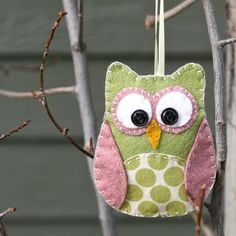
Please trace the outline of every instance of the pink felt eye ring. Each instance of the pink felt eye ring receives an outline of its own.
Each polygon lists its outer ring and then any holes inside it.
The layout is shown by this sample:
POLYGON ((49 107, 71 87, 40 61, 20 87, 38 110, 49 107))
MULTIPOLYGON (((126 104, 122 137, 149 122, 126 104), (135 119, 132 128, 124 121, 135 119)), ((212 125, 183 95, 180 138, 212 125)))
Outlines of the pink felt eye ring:
POLYGON ((175 134, 183 132, 190 127, 198 116, 198 108, 197 103, 193 95, 186 89, 177 85, 172 87, 168 87, 160 91, 153 96, 149 93, 141 88, 129 87, 122 90, 115 98, 112 104, 112 111, 111 111, 113 120, 117 128, 123 133, 130 135, 140 135, 145 133, 148 125, 152 119, 155 119, 162 130, 166 132, 175 134), (135 111, 139 111, 141 110, 147 115, 148 119, 144 126, 139 127, 135 125, 132 121, 132 116, 135 111), (166 123, 163 119, 163 112, 166 112, 167 110, 171 111, 176 114, 177 118, 171 125, 166 123))
POLYGON ((155 98, 156 104, 156 108, 155 115, 159 125, 161 129, 169 133, 180 133, 184 131, 190 127, 193 123, 197 117, 198 113, 198 108, 197 103, 193 95, 189 91, 182 87, 178 86, 174 86, 172 87, 168 87, 162 90, 156 94, 155 98), (168 110, 168 109, 176 111, 178 115, 178 120, 174 124, 170 125, 166 124, 163 120, 162 116, 164 111, 168 110))
POLYGON ((131 135, 140 135, 146 132, 146 128, 150 122, 153 117, 153 112, 152 103, 153 97, 149 93, 144 90, 139 88, 129 87, 124 89, 115 97, 115 98, 112 104, 112 117, 115 124, 118 129, 122 132, 131 135), (144 126, 140 127, 136 126, 132 121, 132 116, 135 111, 139 111, 141 110, 147 115, 148 119, 144 126))

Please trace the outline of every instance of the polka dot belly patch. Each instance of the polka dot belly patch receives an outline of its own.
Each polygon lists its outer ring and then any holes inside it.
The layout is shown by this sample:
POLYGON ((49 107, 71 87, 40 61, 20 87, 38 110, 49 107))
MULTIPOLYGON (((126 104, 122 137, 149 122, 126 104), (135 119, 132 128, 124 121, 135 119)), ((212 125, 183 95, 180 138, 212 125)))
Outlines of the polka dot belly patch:
POLYGON ((179 158, 171 155, 156 153, 158 154, 148 153, 140 154, 130 158, 124 162, 126 168, 128 180, 128 190, 123 204, 119 210, 124 213, 135 216, 146 217, 152 217, 163 216, 161 217, 181 216, 193 211, 193 207, 187 198, 184 183, 184 162, 179 158))

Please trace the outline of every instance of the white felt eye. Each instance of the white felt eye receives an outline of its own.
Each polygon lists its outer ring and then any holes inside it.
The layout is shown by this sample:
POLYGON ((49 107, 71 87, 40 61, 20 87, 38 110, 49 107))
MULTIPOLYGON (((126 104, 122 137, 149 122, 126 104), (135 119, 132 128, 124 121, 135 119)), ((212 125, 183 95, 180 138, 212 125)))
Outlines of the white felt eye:
POLYGON ((198 111, 197 105, 195 100, 191 93, 190 93, 185 89, 181 87, 174 87, 168 88, 160 92, 159 99, 157 103, 156 112, 156 116, 158 121, 162 128, 168 132, 178 133, 183 131, 191 126, 197 115, 198 111))
POLYGON ((146 97, 142 94, 135 93, 131 93, 123 97, 118 103, 116 111, 116 116, 118 120, 119 123, 123 126, 127 128, 138 128, 145 127, 149 122, 152 116, 152 108, 150 103, 147 97, 146 97))

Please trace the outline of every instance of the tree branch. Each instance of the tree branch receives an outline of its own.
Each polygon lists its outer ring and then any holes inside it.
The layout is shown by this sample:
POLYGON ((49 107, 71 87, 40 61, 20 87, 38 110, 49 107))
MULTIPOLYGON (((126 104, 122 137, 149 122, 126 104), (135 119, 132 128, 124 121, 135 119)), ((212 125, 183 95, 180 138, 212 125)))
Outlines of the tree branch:
MULTIPOLYGON (((236 81, 236 43, 229 45, 226 49, 226 54, 225 59, 226 61, 225 78, 227 85, 227 121, 227 125, 228 147, 229 147, 227 160, 225 182, 224 212, 224 216, 225 235, 235 235, 236 229, 236 205, 231 203, 235 203, 236 183, 236 173, 235 171, 236 167, 235 156, 236 148, 235 144, 236 140, 236 81)), ((236 38, 236 0, 226 0, 225 10, 226 14, 227 28, 228 37, 232 38, 236 38)))
MULTIPOLYGON (((190 6, 198 1, 199 0, 183 0, 183 2, 182 2, 176 6, 169 10, 165 12, 164 17, 165 20, 169 19, 177 15, 190 6)), ((154 26, 155 22, 155 16, 151 15, 147 15, 145 21, 145 27, 148 29, 152 28, 154 26)), ((159 15, 158 17, 158 22, 159 20, 159 15)))
MULTIPOLYGON (((32 121, 28 120, 24 122, 19 126, 18 126, 15 128, 4 134, 1 134, 0 136, 0 140, 2 140, 10 136, 14 133, 20 132, 19 131, 27 126, 27 125, 32 121)), ((0 217, 1 219, 1 215, 0 213, 0 217)))
POLYGON ((236 38, 231 38, 227 39, 218 41, 218 47, 222 48, 227 45, 229 44, 236 43, 236 38))
POLYGON ((85 46, 83 42, 83 9, 84 5, 83 4, 83 0, 79 0, 78 3, 78 11, 79 9, 78 18, 78 49, 79 51, 83 50, 85 46))
POLYGON ((9 208, 4 211, 0 213, 0 232, 0 236, 7 236, 7 234, 5 230, 5 228, 2 222, 1 221, 7 214, 11 213, 16 211, 16 208, 9 208))
POLYGON ((213 224, 214 229, 216 229, 217 236, 223 236, 224 234, 222 219, 222 205, 223 193, 224 171, 227 154, 226 122, 225 99, 225 86, 223 76, 223 54, 222 50, 218 46, 219 38, 219 34, 215 16, 215 13, 212 0, 202 0, 205 15, 207 24, 210 41, 212 50, 213 62, 214 79, 215 79, 214 87, 215 105, 215 120, 216 152, 217 172, 216 181, 213 189, 212 196, 209 209, 211 216, 213 224))
POLYGON ((201 232, 201 228, 202 216, 202 212, 204 204, 205 194, 206 189, 206 185, 203 185, 200 190, 200 202, 199 206, 195 206, 196 213, 196 217, 195 224, 196 222, 195 232, 195 236, 200 236, 201 232))
MULTIPOLYGON (((205 203, 204 205, 205 194, 206 189, 206 185, 203 185, 200 189, 200 200, 199 207, 196 203, 195 205, 194 203, 195 211, 192 215, 192 217, 196 225, 195 228, 195 236, 200 236, 201 234, 201 230, 203 231, 206 236, 215 236, 212 230, 209 225, 205 222, 202 216, 203 207, 207 204, 205 203)), ((194 202, 194 199, 192 199, 192 202, 194 202)))
POLYGON ((4 211, 0 213, 0 220, 8 214, 16 211, 16 208, 9 208, 4 211))
MULTIPOLYGON (((70 86, 66 87, 58 87, 49 89, 45 89, 45 91, 46 95, 50 95, 65 94, 75 94, 75 86, 70 86)), ((32 93, 30 92, 20 92, 5 90, 0 89, 0 96, 4 97, 13 98, 32 98, 32 93)), ((37 94, 41 93, 39 92, 41 91, 36 91, 37 94)))
MULTIPOLYGON (((66 17, 72 55, 74 65, 74 69, 76 84, 77 99, 79 105, 82 123, 84 136, 84 143, 90 144, 91 137, 94 142, 92 146, 95 144, 97 136, 96 129, 96 123, 90 91, 87 54, 86 51, 86 46, 83 42, 83 36, 82 38, 83 30, 83 24, 81 20, 83 17, 83 10, 81 6, 83 6, 82 1, 78 2, 77 0, 63 0, 63 4, 65 9, 68 13, 66 17), (80 45, 83 45, 81 49, 80 45)), ((104 236, 116 236, 116 231, 110 207, 106 204, 100 194, 95 189, 97 198, 99 214, 100 224, 101 222, 102 231, 104 236)), ((87 160, 91 177, 93 180, 93 164, 91 160, 87 160)))
MULTIPOLYGON (((203 218, 201 218, 201 222, 200 225, 201 223, 201 228, 205 235, 206 236, 215 236, 214 232, 213 231, 209 225, 205 222, 203 218)), ((195 211, 192 215, 193 219, 197 225, 196 221, 197 223, 197 214, 195 211)))
POLYGON ((44 86, 44 72, 48 55, 50 46, 53 40, 55 32, 58 27, 61 20, 67 13, 65 12, 60 12, 58 17, 53 25, 50 35, 45 46, 45 47, 40 68, 40 93, 33 91, 32 92, 33 97, 34 97, 41 103, 45 110, 49 118, 54 125, 57 129, 60 132, 67 138, 70 143, 87 156, 92 158, 95 156, 86 150, 75 141, 68 133, 69 133, 69 129, 67 128, 62 128, 56 120, 50 110, 48 104, 46 96, 46 94, 44 86))

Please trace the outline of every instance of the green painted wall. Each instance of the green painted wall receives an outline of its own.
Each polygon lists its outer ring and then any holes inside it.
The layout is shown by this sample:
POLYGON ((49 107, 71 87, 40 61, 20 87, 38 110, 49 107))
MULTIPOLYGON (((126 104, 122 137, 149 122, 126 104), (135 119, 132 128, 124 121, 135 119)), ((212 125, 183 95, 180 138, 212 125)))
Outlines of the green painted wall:
MULTIPOLYGON (((0 97, 0 111, 1 123, 0 132, 6 131, 25 119, 32 119, 32 124, 22 132, 0 143, 1 152, 0 161, 0 210, 14 205, 18 208, 17 212, 6 218, 5 222, 10 236, 26 236, 79 235, 84 236, 101 235, 97 213, 96 200, 83 156, 66 141, 52 126, 48 120, 41 106, 33 99, 23 99, 19 100, 0 97)), ((153 67, 153 32, 144 30, 143 23, 146 14, 153 12, 154 1, 116 0, 91 0, 85 2, 85 38, 88 46, 91 87, 98 126, 100 125, 104 109, 104 83, 106 68, 113 60, 119 60, 129 65, 141 74, 152 73, 153 67)), ((39 76, 37 72, 20 70, 19 66, 39 67, 42 49, 55 16, 63 8, 60 1, 13 0, 0 2, 0 88, 19 91, 28 91, 39 87, 39 76)), ((210 49, 201 1, 166 23, 167 51, 167 72, 170 73, 180 66, 191 61, 201 63, 206 70, 207 76, 207 90, 206 101, 208 116, 212 128, 214 119, 213 102, 213 81, 210 49)), ((147 234, 165 236, 173 234, 182 236, 193 235, 194 229, 192 220, 188 217, 173 219, 155 219, 149 220, 128 217, 115 213, 119 235, 127 236, 131 235, 142 236, 147 234)), ((47 87, 70 85, 74 84, 73 68, 69 50, 67 33, 64 21, 58 31, 51 52, 51 62, 46 71, 46 83, 47 87)), ((61 95, 48 98, 53 112, 63 126, 70 128, 71 134, 82 141, 82 131, 76 99, 71 95, 61 95)), ((215 1, 219 22, 224 35, 224 10, 223 1, 215 1)), ((167 8, 178 4, 178 0, 166 1, 167 8)))

